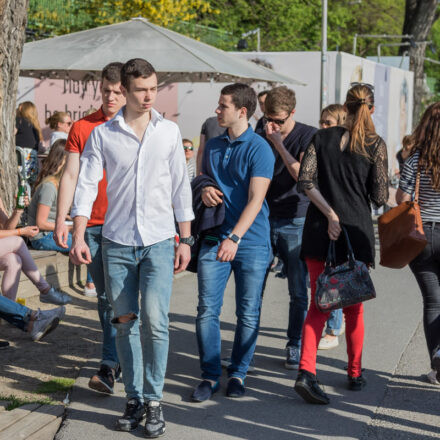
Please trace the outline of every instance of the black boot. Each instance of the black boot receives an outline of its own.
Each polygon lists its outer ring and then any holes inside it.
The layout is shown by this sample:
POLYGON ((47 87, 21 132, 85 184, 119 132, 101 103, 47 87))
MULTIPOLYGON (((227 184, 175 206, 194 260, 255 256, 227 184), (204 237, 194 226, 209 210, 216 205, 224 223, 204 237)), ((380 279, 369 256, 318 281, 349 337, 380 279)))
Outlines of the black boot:
POLYGON ((320 387, 315 375, 309 372, 304 370, 300 370, 297 377, 294 388, 295 390, 306 402, 314 404, 329 404, 330 400, 326 393, 320 387))

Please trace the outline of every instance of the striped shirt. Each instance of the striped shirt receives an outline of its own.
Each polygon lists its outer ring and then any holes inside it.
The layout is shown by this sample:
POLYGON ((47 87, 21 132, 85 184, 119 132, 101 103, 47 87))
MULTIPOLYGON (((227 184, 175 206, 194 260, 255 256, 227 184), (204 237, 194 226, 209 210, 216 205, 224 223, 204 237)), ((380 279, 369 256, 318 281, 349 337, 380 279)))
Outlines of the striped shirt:
MULTIPOLYGON (((440 191, 433 190, 430 174, 426 174, 422 169, 420 178, 419 201, 422 221, 427 222, 440 222, 440 191)), ((419 151, 417 151, 406 160, 400 179, 399 188, 404 192, 411 195, 415 192, 415 187, 417 171, 419 155, 419 151)))
POLYGON ((194 158, 191 158, 186 162, 188 175, 190 182, 196 177, 196 162, 194 158))

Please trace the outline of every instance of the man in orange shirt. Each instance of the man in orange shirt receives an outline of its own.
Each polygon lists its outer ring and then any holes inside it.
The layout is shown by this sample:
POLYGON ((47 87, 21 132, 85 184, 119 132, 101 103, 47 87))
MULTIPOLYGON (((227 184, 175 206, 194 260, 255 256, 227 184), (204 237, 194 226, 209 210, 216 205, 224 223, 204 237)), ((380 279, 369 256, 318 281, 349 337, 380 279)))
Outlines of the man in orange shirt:
MULTIPOLYGON (((72 203, 80 165, 80 158, 88 138, 95 127, 113 118, 125 103, 125 99, 120 90, 120 73, 123 64, 115 62, 107 65, 102 72, 100 91, 102 96, 102 107, 96 112, 74 123, 70 131, 66 146, 68 152, 67 163, 64 173, 60 182, 57 206, 57 216, 54 236, 56 242, 59 246, 67 248, 67 239, 68 231, 64 221, 72 203)), ((92 262, 88 268, 95 284, 98 298, 98 312, 103 332, 103 341, 101 365, 99 371, 89 380, 89 387, 97 391, 109 394, 113 393, 114 384, 119 368, 119 362, 116 350, 115 341, 116 330, 111 323, 113 312, 105 293, 103 267, 101 249, 101 232, 108 204, 106 192, 107 184, 105 174, 98 187, 98 194, 93 206, 91 217, 87 225, 85 237, 91 252, 92 262)))

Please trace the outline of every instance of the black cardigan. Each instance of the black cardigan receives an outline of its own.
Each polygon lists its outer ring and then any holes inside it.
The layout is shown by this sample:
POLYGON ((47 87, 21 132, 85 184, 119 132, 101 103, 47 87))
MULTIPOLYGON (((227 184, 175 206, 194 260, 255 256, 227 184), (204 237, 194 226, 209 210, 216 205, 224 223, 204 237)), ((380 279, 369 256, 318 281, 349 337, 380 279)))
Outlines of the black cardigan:
MULTIPOLYGON (((385 204, 388 198, 388 172, 386 144, 380 137, 367 148, 369 158, 350 152, 348 145, 342 152, 340 146, 342 136, 346 130, 342 127, 335 127, 318 131, 304 155, 299 173, 298 186, 301 191, 317 187, 327 202, 331 206, 338 216, 341 224, 345 226, 354 250, 356 259, 374 267, 375 249, 375 241, 371 210, 371 201, 377 206, 385 204)), ((310 203, 307 213, 303 233, 301 253, 302 258, 310 258, 325 261, 329 245, 328 226, 328 220, 314 204, 310 203)), ((347 261, 345 241, 341 239, 336 242, 337 264, 347 261)))

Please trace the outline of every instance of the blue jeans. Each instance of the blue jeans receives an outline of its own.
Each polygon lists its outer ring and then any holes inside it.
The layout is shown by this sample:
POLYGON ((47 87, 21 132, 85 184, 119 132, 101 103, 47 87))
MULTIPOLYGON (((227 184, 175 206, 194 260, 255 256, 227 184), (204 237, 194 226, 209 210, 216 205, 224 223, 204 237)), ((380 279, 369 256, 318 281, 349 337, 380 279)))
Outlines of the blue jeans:
POLYGON ((304 261, 300 258, 300 254, 305 217, 291 218, 292 219, 270 218, 271 228, 271 238, 273 247, 276 249, 283 262, 288 281, 288 289, 290 298, 289 311, 289 318, 287 334, 288 339, 287 346, 301 347, 302 330, 308 307, 307 282, 307 267, 304 261))
POLYGON ((434 355, 440 348, 440 222, 423 222, 423 227, 428 243, 421 253, 413 260, 409 264, 410 268, 414 275, 421 291, 423 302, 423 318, 425 337, 431 361, 434 355))
POLYGON ((123 373, 122 377, 128 399, 135 398, 145 402, 152 400, 161 400, 167 362, 169 342, 168 327, 169 322, 168 315, 173 280, 174 264, 174 237, 149 246, 143 247, 122 245, 103 238, 102 247, 107 294, 113 308, 115 317, 112 322, 116 330, 116 345, 123 373), (134 314, 135 318, 126 323, 120 323, 117 317, 134 314), (142 342, 140 333, 139 316, 142 322, 142 342), (139 308, 139 290, 141 296, 139 308))
POLYGON ((326 326, 325 333, 329 335, 338 336, 340 335, 342 325, 343 315, 342 309, 336 309, 331 312, 327 321, 326 326))
POLYGON ((5 297, 0 294, 0 317, 8 322, 24 331, 26 331, 32 311, 28 308, 5 297))
POLYGON ((239 246, 234 260, 230 262, 221 262, 216 260, 219 243, 204 240, 201 246, 198 262, 198 287, 199 291, 198 312, 196 322, 196 330, 202 374, 202 378, 216 381, 221 375, 221 351, 220 316, 224 293, 230 274, 234 271, 237 324, 231 357, 231 363, 228 369, 228 376, 244 379, 254 353, 258 332, 263 288, 272 256, 270 245, 252 246, 239 246))
POLYGON ((68 249, 57 246, 54 240, 53 234, 52 230, 46 235, 39 239, 31 240, 31 244, 34 249, 39 250, 50 250, 57 251, 65 253, 69 253, 72 243, 72 236, 70 232, 68 235, 68 239, 67 241, 68 249))
POLYGON ((94 283, 92 276, 91 276, 89 268, 87 266, 87 276, 86 283, 94 283))
POLYGON ((97 293, 97 303, 98 313, 103 334, 102 355, 101 364, 107 365, 111 368, 117 368, 119 361, 117 353, 115 340, 116 336, 116 329, 112 326, 111 322, 114 316, 113 311, 105 291, 105 281, 102 254, 102 226, 99 225, 86 228, 85 235, 85 240, 90 249, 92 261, 88 266, 88 270, 94 282, 97 293))

